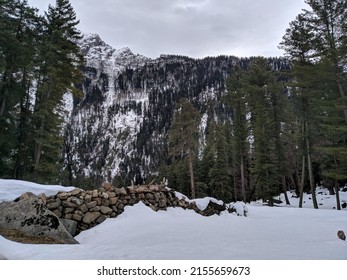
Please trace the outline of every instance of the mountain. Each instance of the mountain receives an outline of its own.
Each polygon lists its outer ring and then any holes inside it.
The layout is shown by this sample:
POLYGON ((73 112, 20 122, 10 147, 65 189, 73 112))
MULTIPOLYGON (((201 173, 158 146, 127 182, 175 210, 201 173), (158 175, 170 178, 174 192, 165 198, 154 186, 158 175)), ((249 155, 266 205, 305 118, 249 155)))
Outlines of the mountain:
MULTIPOLYGON (((83 93, 83 97, 79 98, 66 96, 68 114, 65 118, 66 125, 65 136, 65 165, 70 174, 78 178, 91 178, 94 182, 109 181, 117 180, 124 183, 140 183, 149 176, 157 174, 159 165, 167 160, 166 138, 173 116, 175 105, 181 98, 188 98, 201 113, 200 129, 200 150, 203 150, 206 137, 205 128, 210 119, 221 121, 230 119, 231 113, 221 99, 226 92, 225 82, 235 65, 239 65, 244 68, 249 64, 250 59, 242 59, 231 56, 208 57, 203 59, 193 59, 185 56, 163 55, 156 59, 151 59, 138 54, 134 54, 128 47, 117 50, 108 45, 96 34, 84 35, 79 43, 81 51, 85 58, 85 65, 83 70, 84 78, 82 83, 79 87, 83 93)), ((283 59, 271 59, 272 67, 278 69, 289 66, 283 59)))

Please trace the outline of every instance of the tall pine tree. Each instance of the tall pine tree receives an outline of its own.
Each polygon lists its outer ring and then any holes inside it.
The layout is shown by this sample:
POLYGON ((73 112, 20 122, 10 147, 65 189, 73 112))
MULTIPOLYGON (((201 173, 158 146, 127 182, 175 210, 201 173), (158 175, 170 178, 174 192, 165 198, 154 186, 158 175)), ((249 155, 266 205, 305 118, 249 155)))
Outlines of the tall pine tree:
POLYGON ((177 105, 172 124, 169 132, 168 139, 169 155, 173 158, 173 162, 178 162, 186 161, 188 165, 187 167, 188 169, 190 181, 190 194, 192 198, 196 197, 195 185, 194 170, 194 160, 196 159, 197 153, 199 132, 198 128, 200 120, 200 114, 194 107, 187 99, 181 99, 177 105))
POLYGON ((41 63, 38 75, 38 81, 34 113, 35 134, 33 156, 33 173, 45 177, 47 173, 51 176, 59 171, 58 161, 59 161, 62 143, 61 132, 61 125, 62 121, 60 112, 62 99, 64 94, 69 91, 75 91, 74 85, 80 81, 81 76, 80 67, 82 60, 77 42, 80 37, 80 33, 77 29, 78 21, 75 13, 71 5, 68 0, 57 0, 55 6, 49 6, 46 16, 46 23, 40 51, 41 63))

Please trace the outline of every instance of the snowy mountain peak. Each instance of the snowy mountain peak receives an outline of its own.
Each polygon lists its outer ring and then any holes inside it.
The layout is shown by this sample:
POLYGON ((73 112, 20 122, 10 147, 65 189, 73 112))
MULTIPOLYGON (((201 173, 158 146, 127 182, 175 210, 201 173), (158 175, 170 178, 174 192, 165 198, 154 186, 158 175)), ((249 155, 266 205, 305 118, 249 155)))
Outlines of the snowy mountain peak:
POLYGON ((125 68, 131 68, 136 67, 144 63, 150 59, 138 54, 136 55, 127 47, 122 48, 118 50, 107 44, 101 39, 99 35, 95 34, 84 34, 82 39, 79 42, 80 47, 82 55, 86 58, 86 66, 98 68, 106 68, 105 72, 109 73, 112 72, 116 74, 121 70, 125 68))
POLYGON ((81 53, 84 55, 86 55, 90 50, 90 49, 99 47, 103 46, 107 46, 110 47, 102 40, 98 34, 95 34, 90 33, 86 34, 83 34, 83 36, 78 43, 79 43, 81 49, 81 53))

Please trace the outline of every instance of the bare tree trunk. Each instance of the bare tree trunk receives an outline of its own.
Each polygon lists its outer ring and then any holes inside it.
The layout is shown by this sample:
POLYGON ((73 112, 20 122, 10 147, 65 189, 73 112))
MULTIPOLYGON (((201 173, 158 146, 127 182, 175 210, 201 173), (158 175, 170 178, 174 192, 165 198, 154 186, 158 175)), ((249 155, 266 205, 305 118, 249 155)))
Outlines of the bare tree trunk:
MULTIPOLYGON (((337 81, 338 86, 340 93, 340 94, 342 98, 345 98, 345 94, 343 88, 343 87, 340 81, 337 81)), ((347 108, 344 108, 343 110, 344 112, 345 121, 347 124, 347 108)), ((346 105, 345 103, 347 102, 343 101, 344 105, 346 105)))
POLYGON ((290 205, 290 202, 288 197, 286 184, 286 180, 285 176, 282 176, 282 186, 284 194, 285 200, 287 205, 290 205))
POLYGON ((309 180, 311 189, 313 205, 315 209, 318 209, 318 204, 316 196, 315 187, 315 182, 314 182, 312 166, 311 155, 310 150, 309 141, 310 140, 306 139, 307 149, 307 157, 309 176, 309 180))
POLYGON ((193 166, 193 161, 191 151, 189 151, 189 170, 191 186, 191 198, 194 199, 196 198, 195 189, 194 173, 193 166))
POLYGON ((3 98, 0 110, 0 116, 3 116, 4 114, 6 102, 6 98, 4 96, 4 100, 3 98))
POLYGON ((339 193, 338 181, 336 179, 335 182, 335 188, 336 198, 337 210, 341 210, 341 205, 339 193))
POLYGON ((302 170, 301 177, 300 188, 299 192, 300 191, 299 208, 302 208, 303 200, 303 191, 304 187, 305 173, 305 157, 303 154, 302 161, 302 170))
MULTIPOLYGON (((341 205, 339 193, 339 189, 338 180, 335 180, 335 187, 334 185, 336 197, 337 210, 341 210, 341 205)), ((335 168, 337 168, 337 163, 336 156, 334 156, 334 160, 335 168)))
MULTIPOLYGON (((42 147, 43 145, 41 140, 37 141, 36 141, 35 145, 34 154, 34 163, 35 169, 36 169, 40 161, 42 152, 42 147)), ((39 128, 40 135, 42 138, 42 134, 45 128, 45 121, 43 118, 41 121, 41 124, 39 128)))
POLYGON ((245 204, 247 200, 246 197, 246 189, 245 182, 244 165, 244 161, 242 156, 241 159, 241 163, 240 167, 241 177, 241 186, 243 202, 245 202, 245 204))
POLYGON ((234 201, 236 202, 238 199, 238 194, 237 179, 236 181, 237 176, 236 173, 237 175, 236 169, 237 171, 237 168, 235 164, 234 162, 233 167, 232 173, 234 177, 233 183, 234 187, 234 201))

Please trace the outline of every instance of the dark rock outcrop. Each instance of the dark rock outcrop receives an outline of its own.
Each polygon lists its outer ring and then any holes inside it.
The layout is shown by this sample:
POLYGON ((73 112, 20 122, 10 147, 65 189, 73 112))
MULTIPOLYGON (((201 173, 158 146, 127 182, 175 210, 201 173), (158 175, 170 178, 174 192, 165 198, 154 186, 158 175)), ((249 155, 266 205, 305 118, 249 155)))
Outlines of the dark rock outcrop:
POLYGON ((0 203, 0 229, 9 229, 16 230, 28 236, 41 237, 53 239, 56 243, 69 244, 76 244, 78 243, 69 233, 56 215, 48 209, 42 199, 34 195, 29 195, 26 193, 19 198, 12 202, 4 202, 0 203))
POLYGON ((346 239, 346 237, 344 231, 340 230, 337 232, 337 234, 338 238, 345 241, 346 239))

